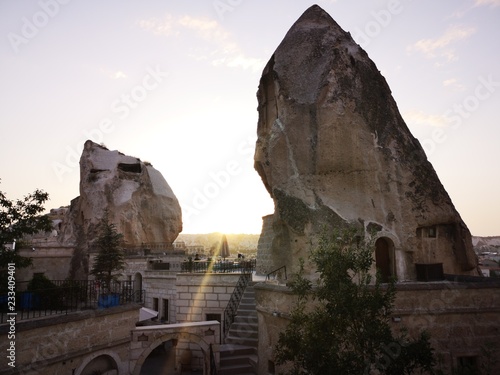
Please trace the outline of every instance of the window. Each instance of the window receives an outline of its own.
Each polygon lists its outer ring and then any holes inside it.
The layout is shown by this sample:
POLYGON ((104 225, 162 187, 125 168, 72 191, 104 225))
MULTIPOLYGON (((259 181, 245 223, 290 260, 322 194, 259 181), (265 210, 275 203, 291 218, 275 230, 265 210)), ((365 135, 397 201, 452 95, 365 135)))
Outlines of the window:
POLYGON ((476 356, 461 356, 463 357, 458 357, 457 360, 458 374, 469 375, 477 374, 479 369, 478 362, 478 357, 476 356))
POLYGON ((268 360, 268 373, 271 374, 275 374, 275 363, 272 361, 268 360))
MULTIPOLYGON (((206 313, 206 321, 217 321, 220 323, 222 322, 221 318, 221 314, 212 313, 208 313, 207 315, 206 313)), ((219 333, 221 336, 222 332, 222 323, 219 327, 219 333)))
POLYGON ((159 311, 159 299, 157 298, 153 298, 153 310, 155 311, 159 311))
POLYGON ((206 320, 209 321, 218 321, 220 324, 221 320, 221 314, 206 314, 206 320))
POLYGON ((433 238, 435 238, 437 234, 437 231, 435 226, 433 226, 428 228, 428 237, 433 238))
POLYGON ((169 300, 167 299, 162 299, 162 311, 161 320, 167 322, 169 319, 169 300))

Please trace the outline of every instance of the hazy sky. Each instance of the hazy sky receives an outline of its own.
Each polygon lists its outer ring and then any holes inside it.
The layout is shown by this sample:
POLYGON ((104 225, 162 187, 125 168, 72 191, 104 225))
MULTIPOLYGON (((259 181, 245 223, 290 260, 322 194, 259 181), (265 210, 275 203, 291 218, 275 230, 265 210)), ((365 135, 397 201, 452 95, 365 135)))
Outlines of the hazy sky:
MULTIPOLYGON (((40 187, 50 194, 47 209, 66 205, 78 195, 79 173, 78 163, 84 140, 89 139, 152 163, 163 175, 177 196, 183 209, 184 233, 227 232, 260 233, 261 217, 273 212, 273 203, 253 167, 253 157, 257 119, 256 92, 262 69, 292 24, 314 2, 303 0, 170 0, 84 0, 0 0, 0 179, 0 187, 11 199, 21 197, 40 187)), ((366 1, 316 1, 367 51, 389 83, 398 106, 411 131, 421 142, 456 207, 474 235, 500 235, 500 120, 500 0, 420 0, 366 1)))

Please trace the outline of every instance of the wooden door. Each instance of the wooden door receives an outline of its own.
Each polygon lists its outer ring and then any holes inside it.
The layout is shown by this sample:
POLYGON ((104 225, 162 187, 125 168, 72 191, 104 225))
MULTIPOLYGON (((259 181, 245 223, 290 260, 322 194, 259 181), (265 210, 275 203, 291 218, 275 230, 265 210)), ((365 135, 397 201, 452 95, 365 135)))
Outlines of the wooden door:
POLYGON ((390 277, 392 276, 392 268, 390 252, 391 251, 389 242, 384 238, 378 238, 375 244, 375 255, 376 267, 381 277, 381 282, 388 282, 390 277))

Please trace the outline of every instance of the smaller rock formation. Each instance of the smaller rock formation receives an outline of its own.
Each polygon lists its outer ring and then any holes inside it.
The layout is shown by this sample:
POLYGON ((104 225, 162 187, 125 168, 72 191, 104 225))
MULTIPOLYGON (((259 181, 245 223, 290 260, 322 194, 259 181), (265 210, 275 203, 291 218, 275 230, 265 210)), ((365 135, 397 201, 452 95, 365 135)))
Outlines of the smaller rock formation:
POLYGON ((98 225, 107 209, 110 221, 115 224, 118 232, 122 234, 125 246, 139 246, 143 244, 171 244, 182 230, 181 208, 175 195, 161 173, 150 164, 117 151, 112 151, 91 141, 86 141, 80 161, 80 196, 72 200, 70 208, 62 226, 60 240, 67 243, 71 242, 75 244, 75 254, 85 254, 96 238, 98 225))

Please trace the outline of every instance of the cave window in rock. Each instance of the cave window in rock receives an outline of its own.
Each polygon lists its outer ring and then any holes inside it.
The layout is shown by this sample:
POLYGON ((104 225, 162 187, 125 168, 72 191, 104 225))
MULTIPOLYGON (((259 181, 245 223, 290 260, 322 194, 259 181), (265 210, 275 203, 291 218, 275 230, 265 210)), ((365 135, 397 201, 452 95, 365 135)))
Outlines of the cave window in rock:
POLYGON ((118 169, 125 172, 137 173, 141 173, 142 169, 141 164, 139 163, 135 163, 131 164, 127 163, 119 163, 118 165, 118 169))
POLYGON ((428 237, 433 238, 435 238, 437 235, 437 231, 436 226, 432 226, 428 228, 428 237))
POLYGON ((375 259, 377 271, 380 273, 381 280, 383 283, 388 282, 390 278, 395 277, 394 266, 394 246, 393 242, 389 238, 381 237, 376 240, 375 245, 375 259))

